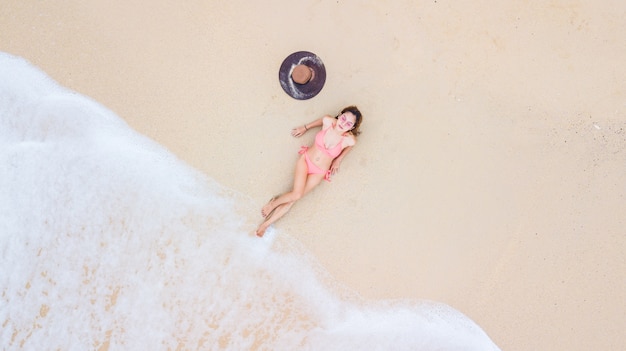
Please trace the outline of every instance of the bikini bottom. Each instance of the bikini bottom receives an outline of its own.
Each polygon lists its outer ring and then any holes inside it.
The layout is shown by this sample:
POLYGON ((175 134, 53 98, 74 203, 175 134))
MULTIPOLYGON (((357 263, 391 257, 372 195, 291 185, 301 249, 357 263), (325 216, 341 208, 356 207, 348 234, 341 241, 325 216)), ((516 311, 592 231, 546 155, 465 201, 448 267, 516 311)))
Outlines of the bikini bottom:
POLYGON ((331 173, 330 169, 325 171, 320 168, 315 164, 312 162, 308 156, 307 149, 308 151, 308 146, 301 146, 301 150, 297 153, 304 155, 306 164, 307 164, 308 174, 325 174, 324 179, 329 182, 331 181, 330 179, 331 173))

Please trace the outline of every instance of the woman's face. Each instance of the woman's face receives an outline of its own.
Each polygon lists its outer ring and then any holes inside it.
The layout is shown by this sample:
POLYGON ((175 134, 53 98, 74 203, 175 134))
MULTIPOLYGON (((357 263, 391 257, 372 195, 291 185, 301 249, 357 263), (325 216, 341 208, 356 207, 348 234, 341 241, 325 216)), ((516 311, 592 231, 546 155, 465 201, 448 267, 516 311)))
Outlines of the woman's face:
POLYGON ((339 114, 337 126, 342 132, 346 132, 352 130, 356 121, 356 117, 353 113, 349 112, 346 112, 340 115, 339 114))

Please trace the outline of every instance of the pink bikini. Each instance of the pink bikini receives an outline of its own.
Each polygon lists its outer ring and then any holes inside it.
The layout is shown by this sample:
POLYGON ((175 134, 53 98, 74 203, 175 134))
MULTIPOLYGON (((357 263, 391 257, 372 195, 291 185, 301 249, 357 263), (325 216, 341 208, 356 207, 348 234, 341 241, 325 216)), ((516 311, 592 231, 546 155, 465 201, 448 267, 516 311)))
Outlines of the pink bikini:
MULTIPOLYGON (((333 159, 337 157, 341 153, 342 149, 342 139, 333 147, 329 149, 325 146, 324 142, 324 138, 327 132, 330 128, 330 127, 322 131, 318 132, 315 138, 315 145, 326 154, 333 159)), ((305 160, 308 170, 308 174, 325 174, 324 180, 330 182, 331 169, 327 170, 323 170, 313 163, 308 156, 307 150, 310 147, 306 146, 302 146, 298 154, 304 154, 305 160)))

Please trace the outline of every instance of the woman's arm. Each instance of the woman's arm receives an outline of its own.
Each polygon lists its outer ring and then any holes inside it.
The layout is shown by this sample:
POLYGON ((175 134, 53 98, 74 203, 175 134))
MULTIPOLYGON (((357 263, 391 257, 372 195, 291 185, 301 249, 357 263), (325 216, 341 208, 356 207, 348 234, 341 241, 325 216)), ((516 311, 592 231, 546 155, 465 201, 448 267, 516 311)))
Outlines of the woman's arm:
POLYGON ((329 116, 325 116, 308 123, 307 123, 302 126, 297 127, 293 128, 291 132, 292 136, 297 137, 299 137, 303 135, 310 129, 322 126, 324 118, 329 116))
POLYGON ((339 171, 339 168, 342 161, 345 156, 351 151, 352 147, 356 144, 356 140, 354 136, 350 135, 348 137, 343 140, 345 146, 342 151, 332 162, 330 167, 331 175, 333 175, 339 171))
POLYGON ((345 148, 344 148, 340 154, 333 160, 330 167, 331 175, 333 175, 339 172, 340 166, 343 159, 351 150, 353 146, 349 146, 345 148))

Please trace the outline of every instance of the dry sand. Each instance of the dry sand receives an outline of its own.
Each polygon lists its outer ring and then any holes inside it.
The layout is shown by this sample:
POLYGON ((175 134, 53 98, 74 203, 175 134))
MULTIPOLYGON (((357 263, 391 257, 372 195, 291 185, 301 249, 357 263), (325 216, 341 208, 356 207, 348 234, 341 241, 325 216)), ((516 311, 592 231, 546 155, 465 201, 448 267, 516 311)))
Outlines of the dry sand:
POLYGON ((0 3, 0 50, 24 57, 66 86, 93 98, 125 118, 132 127, 161 143, 188 163, 227 186, 250 197, 259 210, 271 195, 289 188, 299 145, 312 139, 313 132, 300 141, 289 136, 290 128, 354 103, 364 112, 363 134, 332 184, 324 184, 295 207, 276 227, 293 234, 313 252, 332 275, 367 298, 428 299, 447 303, 475 320, 503 350, 623 350, 626 346, 626 245, 624 223, 626 203, 626 5, 622 0, 585 1, 268 1, 258 5, 248 1, 7 1, 0 3), (288 54, 304 49, 319 54, 327 68, 327 82, 321 93, 311 100, 297 101, 284 94, 277 80, 279 65, 288 54))

